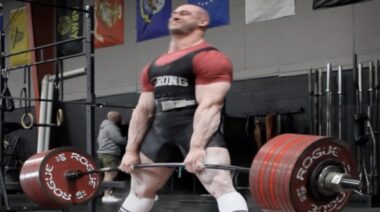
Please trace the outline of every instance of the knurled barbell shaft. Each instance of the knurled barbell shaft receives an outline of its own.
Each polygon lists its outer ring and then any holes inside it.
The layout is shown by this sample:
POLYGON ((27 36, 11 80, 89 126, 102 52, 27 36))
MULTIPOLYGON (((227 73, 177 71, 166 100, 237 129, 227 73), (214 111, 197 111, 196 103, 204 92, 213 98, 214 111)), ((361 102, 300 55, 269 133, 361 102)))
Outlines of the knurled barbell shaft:
MULTIPOLYGON (((65 173, 66 179, 70 180, 74 180, 84 175, 96 173, 99 173, 113 171, 117 171, 120 169, 117 167, 105 167, 98 169, 84 172, 78 171, 69 171, 65 173)), ((213 169, 226 170, 246 173, 250 173, 250 168, 243 167, 231 165, 213 164, 204 164, 204 168, 209 169, 213 169)), ((149 168, 156 168, 160 167, 173 168, 184 168, 186 164, 182 163, 144 163, 142 164, 138 164, 134 165, 134 169, 149 168)), ((340 179, 338 183, 341 188, 346 189, 353 189, 360 190, 362 186, 362 182, 347 176, 345 176, 340 179)))
MULTIPOLYGON (((250 168, 243 167, 231 165, 213 164, 205 164, 203 165, 205 169, 213 169, 226 170, 240 172, 250 173, 250 168)), ((161 167, 165 167, 172 168, 170 167, 177 168, 184 168, 186 164, 182 163, 146 163, 144 164, 137 164, 133 167, 136 168, 150 168, 161 167)))
MULTIPOLYGON (((70 180, 74 180, 84 175, 88 175, 89 174, 106 172, 119 170, 119 168, 117 167, 103 167, 105 168, 101 168, 89 171, 84 172, 80 171, 67 171, 65 174, 66 179, 70 180)), ((160 167, 173 168, 184 168, 186 164, 182 163, 145 163, 143 164, 138 164, 134 165, 135 170, 136 169, 147 168, 156 168, 160 167)), ((204 164, 204 168, 209 169, 214 169, 225 170, 241 172, 249 173, 251 169, 247 168, 238 166, 229 165, 213 164, 204 164)))

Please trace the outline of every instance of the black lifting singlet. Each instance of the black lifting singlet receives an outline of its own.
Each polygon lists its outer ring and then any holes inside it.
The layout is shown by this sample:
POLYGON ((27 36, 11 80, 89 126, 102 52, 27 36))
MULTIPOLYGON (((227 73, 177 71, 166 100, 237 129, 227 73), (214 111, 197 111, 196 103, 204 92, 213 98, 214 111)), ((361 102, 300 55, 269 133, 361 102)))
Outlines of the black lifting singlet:
POLYGON ((195 75, 193 69, 193 59, 196 54, 203 51, 216 50, 214 47, 206 47, 189 53, 184 56, 177 59, 167 64, 163 65, 156 65, 155 63, 157 59, 152 62, 149 68, 148 73, 149 78, 150 82, 154 85, 154 95, 155 99, 172 99, 176 100, 181 99, 195 99, 195 75))

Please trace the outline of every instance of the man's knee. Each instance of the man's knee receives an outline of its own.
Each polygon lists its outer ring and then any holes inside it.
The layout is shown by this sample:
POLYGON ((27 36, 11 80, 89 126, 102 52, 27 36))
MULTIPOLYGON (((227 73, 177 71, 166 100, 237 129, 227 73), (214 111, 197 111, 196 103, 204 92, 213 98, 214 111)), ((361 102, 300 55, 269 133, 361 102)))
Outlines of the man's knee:
POLYGON ((234 189, 231 177, 227 174, 219 174, 213 176, 211 181, 205 184, 209 184, 204 186, 208 187, 208 189, 211 195, 217 198, 222 195, 230 192, 235 191, 235 189, 234 189))

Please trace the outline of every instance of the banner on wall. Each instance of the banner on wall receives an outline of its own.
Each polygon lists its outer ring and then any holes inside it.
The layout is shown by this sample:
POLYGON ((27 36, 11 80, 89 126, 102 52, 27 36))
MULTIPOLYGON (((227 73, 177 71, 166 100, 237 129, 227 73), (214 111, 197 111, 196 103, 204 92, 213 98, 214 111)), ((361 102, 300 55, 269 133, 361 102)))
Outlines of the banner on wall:
MULTIPOLYGON (((83 36, 83 12, 78 11, 69 9, 57 8, 57 41, 61 41, 78 38, 83 36)), ((75 54, 82 52, 83 48, 83 40, 76 40, 78 41, 69 42, 58 46, 58 56, 65 56, 75 54)), ((64 1, 61 6, 64 6, 78 8, 83 8, 83 1, 64 1)))
POLYGON ((313 0, 313 9, 325 8, 332 7, 340 6, 355 3, 365 1, 370 1, 368 0, 313 0))
POLYGON ((172 8, 171 1, 165 0, 136 0, 136 14, 137 38, 137 42, 164 36, 168 35, 169 33, 167 25, 170 17, 172 8))
POLYGON ((227 0, 188 0, 188 3, 191 4, 197 5, 203 8, 208 12, 210 17, 210 21, 209 28, 214 27, 225 25, 227 25, 230 23, 229 10, 229 1, 227 0))
POLYGON ((124 43, 124 0, 95 0, 95 48, 100 48, 105 47, 122 44, 124 43))
MULTIPOLYGON (((29 30, 26 7, 22 7, 17 9, 11 10, 9 14, 10 19, 9 28, 9 36, 10 34, 9 42, 9 51, 11 54, 14 53, 29 49, 31 46, 29 40, 30 30, 29 30)), ((10 66, 14 67, 31 63, 31 52, 21 54, 10 57, 10 66)))
POLYGON ((245 20, 246 24, 250 24, 250 23, 270 20, 293 15, 295 14, 295 4, 294 0, 245 0, 245 20))

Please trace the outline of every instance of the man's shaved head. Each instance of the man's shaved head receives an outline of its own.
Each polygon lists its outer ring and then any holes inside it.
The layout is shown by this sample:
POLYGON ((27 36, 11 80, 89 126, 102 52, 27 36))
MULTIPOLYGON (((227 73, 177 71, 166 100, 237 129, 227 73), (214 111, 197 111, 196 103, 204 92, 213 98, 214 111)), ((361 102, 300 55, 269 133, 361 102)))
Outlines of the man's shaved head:
POLYGON ((173 11, 170 19, 169 20, 169 30, 170 30, 172 34, 177 34, 177 35, 190 33, 191 32, 197 29, 204 31, 206 30, 209 24, 209 15, 207 11, 200 7, 196 5, 190 4, 185 4, 178 7, 173 11))
POLYGON ((208 12, 204 9, 203 8, 193 4, 185 4, 180 6, 176 9, 181 9, 181 8, 196 12, 200 18, 205 19, 208 21, 210 20, 208 12))

